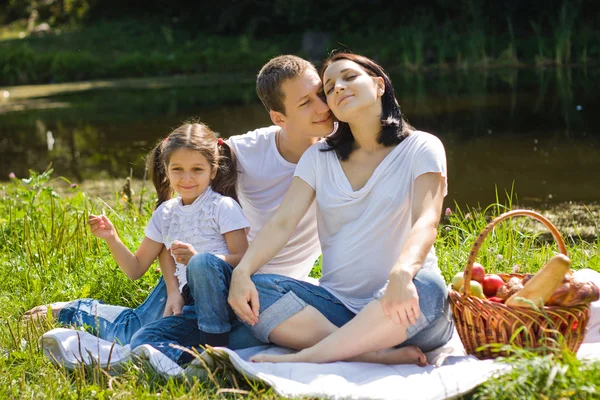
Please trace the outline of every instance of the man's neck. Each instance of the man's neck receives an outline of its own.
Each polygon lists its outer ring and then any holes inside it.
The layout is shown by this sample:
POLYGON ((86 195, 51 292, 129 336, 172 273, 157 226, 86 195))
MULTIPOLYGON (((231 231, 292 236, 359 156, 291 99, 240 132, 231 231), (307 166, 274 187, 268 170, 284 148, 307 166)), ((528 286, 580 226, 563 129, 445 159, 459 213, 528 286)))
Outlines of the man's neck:
POLYGON ((276 134, 276 138, 277 148, 282 157, 287 161, 294 164, 297 164, 301 157, 308 148, 320 139, 317 137, 308 137, 302 136, 300 137, 288 134, 284 129, 280 129, 276 134))

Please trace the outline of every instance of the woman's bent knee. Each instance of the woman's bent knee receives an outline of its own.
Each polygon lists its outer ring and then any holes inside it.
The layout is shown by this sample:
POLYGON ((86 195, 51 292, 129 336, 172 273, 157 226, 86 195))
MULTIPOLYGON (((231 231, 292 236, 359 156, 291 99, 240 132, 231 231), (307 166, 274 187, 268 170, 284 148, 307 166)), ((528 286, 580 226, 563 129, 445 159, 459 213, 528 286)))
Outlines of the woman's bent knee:
POLYGON ((437 319, 446 314, 449 308, 447 287, 442 276, 436 271, 425 271, 421 270, 415 277, 413 281, 417 290, 421 312, 425 317, 429 323, 433 323, 437 319))

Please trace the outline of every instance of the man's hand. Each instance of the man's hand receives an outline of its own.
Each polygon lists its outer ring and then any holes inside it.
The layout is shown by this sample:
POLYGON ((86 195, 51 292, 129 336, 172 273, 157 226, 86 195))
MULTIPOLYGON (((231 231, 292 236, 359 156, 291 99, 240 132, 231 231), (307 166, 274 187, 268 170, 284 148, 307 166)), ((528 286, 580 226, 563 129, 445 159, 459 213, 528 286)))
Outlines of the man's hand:
POLYGON ((259 309, 260 309, 258 293, 254 284, 248 275, 238 271, 237 269, 234 269, 229 291, 228 302, 238 317, 247 324, 254 326, 258 321, 259 309))
POLYGON ((178 293, 169 294, 167 300, 163 316, 164 317, 175 315, 181 315, 183 306, 185 305, 185 301, 181 293, 177 292, 178 293))
POLYGON ((408 327, 415 324, 420 315, 419 299, 417 291, 413 281, 404 274, 399 274, 391 273, 389 281, 384 295, 381 299, 381 304, 384 313, 387 317, 391 318, 394 324, 408 327))
POLYGON ((187 265, 190 259, 196 254, 197 254, 192 245, 175 240, 172 244, 170 249, 172 254, 177 262, 182 264, 187 265))

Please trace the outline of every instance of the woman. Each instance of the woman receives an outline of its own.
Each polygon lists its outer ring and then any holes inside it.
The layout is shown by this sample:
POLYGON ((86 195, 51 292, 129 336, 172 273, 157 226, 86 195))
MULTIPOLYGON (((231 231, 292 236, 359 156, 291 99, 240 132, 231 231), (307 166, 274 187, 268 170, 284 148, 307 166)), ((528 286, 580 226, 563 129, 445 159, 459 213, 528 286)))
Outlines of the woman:
POLYGON ((256 355, 252 361, 325 362, 348 360, 394 364, 404 363, 427 364, 423 351, 429 351, 446 343, 453 332, 445 283, 437 266, 437 259, 433 248, 444 197, 447 192, 445 151, 440 141, 428 133, 416 131, 403 120, 391 82, 381 67, 365 57, 339 52, 326 60, 321 71, 327 103, 340 122, 337 132, 308 149, 298 164, 291 186, 276 214, 262 229, 233 273, 228 301, 238 317, 251 326, 256 338, 302 351, 288 356, 256 355), (253 275, 255 271, 277 253, 316 197, 318 208, 318 226, 323 255, 323 273, 319 287, 277 275, 253 275))

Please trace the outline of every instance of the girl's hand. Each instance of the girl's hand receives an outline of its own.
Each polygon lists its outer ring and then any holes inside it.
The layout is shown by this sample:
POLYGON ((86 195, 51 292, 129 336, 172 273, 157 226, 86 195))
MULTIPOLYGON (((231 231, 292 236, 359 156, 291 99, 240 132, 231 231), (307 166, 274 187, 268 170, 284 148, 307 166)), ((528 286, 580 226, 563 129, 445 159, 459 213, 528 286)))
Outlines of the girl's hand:
POLYGON ((92 234, 97 237, 107 240, 116 237, 116 230, 110 220, 104 215, 95 216, 90 214, 88 218, 88 224, 90 227, 92 234))
POLYGON ((176 240, 172 244, 170 249, 172 254, 177 262, 186 265, 193 256, 198 253, 194 249, 192 245, 186 243, 180 242, 176 240))
POLYGON ((177 293, 169 294, 168 296, 163 316, 164 317, 175 315, 182 315, 182 309, 185 304, 185 300, 180 292, 175 292, 177 293))
POLYGON ((419 298, 416 288, 412 280, 405 275, 401 275, 392 273, 391 275, 384 295, 381 299, 381 304, 384 313, 387 317, 391 318, 394 324, 408 327, 415 324, 420 315, 419 298))

